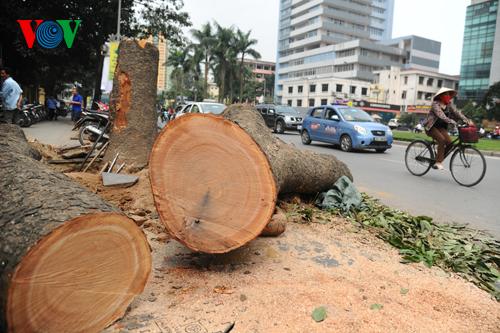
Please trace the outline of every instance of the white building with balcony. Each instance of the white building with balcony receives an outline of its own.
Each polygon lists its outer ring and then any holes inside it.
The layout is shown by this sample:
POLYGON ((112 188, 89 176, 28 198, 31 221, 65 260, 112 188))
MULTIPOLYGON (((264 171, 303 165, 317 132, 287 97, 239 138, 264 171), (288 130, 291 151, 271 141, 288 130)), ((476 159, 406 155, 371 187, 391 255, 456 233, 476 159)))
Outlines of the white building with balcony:
POLYGON ((357 0, 281 0, 276 71, 276 97, 280 102, 296 107, 309 107, 322 104, 325 100, 329 103, 332 99, 369 100, 371 85, 377 76, 374 72, 394 67, 402 69, 415 68, 438 71, 441 43, 416 36, 403 37, 396 39, 391 38, 392 24, 394 9, 394 0, 373 0, 369 1, 357 0))

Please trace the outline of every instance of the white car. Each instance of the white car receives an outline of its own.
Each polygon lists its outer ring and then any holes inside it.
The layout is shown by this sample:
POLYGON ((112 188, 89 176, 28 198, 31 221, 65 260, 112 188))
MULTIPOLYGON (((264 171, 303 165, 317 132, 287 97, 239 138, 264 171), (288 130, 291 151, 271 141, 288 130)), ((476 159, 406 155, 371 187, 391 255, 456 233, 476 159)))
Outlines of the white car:
POLYGON ((388 125, 387 125, 391 130, 396 129, 401 126, 398 121, 398 119, 390 119, 388 125))
POLYGON ((218 103, 204 102, 196 102, 187 105, 175 115, 175 119, 176 119, 181 116, 188 113, 207 113, 218 114, 222 113, 227 106, 223 104, 218 103))

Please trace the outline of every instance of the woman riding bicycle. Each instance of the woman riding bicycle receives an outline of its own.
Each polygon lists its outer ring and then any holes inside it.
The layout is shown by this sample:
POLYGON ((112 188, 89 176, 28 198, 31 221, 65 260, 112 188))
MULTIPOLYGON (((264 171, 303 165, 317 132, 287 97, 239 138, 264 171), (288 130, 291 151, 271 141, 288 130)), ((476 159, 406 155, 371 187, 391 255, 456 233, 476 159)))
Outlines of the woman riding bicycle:
POLYGON ((448 124, 452 124, 456 126, 455 120, 460 119, 470 125, 474 125, 472 121, 463 115, 450 104, 450 100, 457 95, 457 91, 452 89, 443 87, 435 94, 429 113, 423 123, 424 128, 427 135, 438 142, 436 162, 434 168, 444 171, 442 163, 447 152, 453 148, 453 141, 447 131, 448 124))

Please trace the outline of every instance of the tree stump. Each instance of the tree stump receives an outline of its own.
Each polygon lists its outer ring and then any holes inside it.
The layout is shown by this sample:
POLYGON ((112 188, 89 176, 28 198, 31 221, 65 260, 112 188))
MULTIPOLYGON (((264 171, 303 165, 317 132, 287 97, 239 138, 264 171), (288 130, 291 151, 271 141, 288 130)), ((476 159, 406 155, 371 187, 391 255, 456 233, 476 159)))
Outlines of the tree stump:
POLYGON ((266 158, 254 141, 238 125, 211 114, 187 114, 169 123, 159 135, 152 150, 150 160, 150 175, 156 206, 163 223, 173 238, 192 249, 208 253, 223 253, 239 247, 258 236, 267 224, 273 214, 277 194, 272 173, 266 158))
POLYGON ((278 193, 315 193, 329 190, 338 178, 345 175, 352 180, 352 176, 347 166, 331 155, 325 155, 299 149, 280 140, 270 133, 261 115, 252 107, 241 105, 229 106, 220 116, 201 114, 187 114, 169 123, 159 135, 152 150, 150 160, 150 177, 156 206, 163 223, 173 237, 191 249, 211 253, 224 253, 241 246, 258 236, 270 221, 278 193))
POLYGON ((120 152, 116 165, 120 165, 124 162, 126 163, 125 170, 135 172, 145 167, 149 160, 149 154, 158 133, 157 122, 156 99, 159 53, 158 49, 153 44, 143 41, 128 40, 120 42, 118 50, 118 57, 110 100, 110 110, 109 114, 111 123, 109 145, 103 160, 110 163, 115 157, 120 152))
POLYGON ((339 178, 344 175, 353 181, 353 177, 347 165, 340 161, 333 155, 322 154, 298 148, 292 144, 288 144, 278 138, 270 132, 262 117, 258 111, 251 106, 240 104, 233 104, 224 110, 220 116, 237 124, 259 145, 268 160, 275 179, 277 190, 279 194, 290 193, 307 193, 311 194, 328 191, 339 178))
POLYGON ((0 331, 5 332, 96 332, 100 331, 121 317, 134 297, 142 292, 151 268, 150 248, 144 235, 136 225, 118 209, 61 173, 27 156, 18 153, 21 149, 4 145, 0 145, 0 213, 0 331))

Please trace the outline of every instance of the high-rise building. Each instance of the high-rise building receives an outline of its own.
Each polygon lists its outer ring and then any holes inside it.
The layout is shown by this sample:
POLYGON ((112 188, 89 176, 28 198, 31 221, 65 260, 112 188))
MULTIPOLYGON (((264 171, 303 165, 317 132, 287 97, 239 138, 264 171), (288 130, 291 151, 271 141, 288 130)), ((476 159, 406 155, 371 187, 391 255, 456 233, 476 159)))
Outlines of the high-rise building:
POLYGON ((500 18, 498 15, 498 0, 491 1, 479 0, 472 0, 471 5, 467 7, 462 54, 458 98, 457 104, 459 107, 464 105, 471 99, 479 103, 490 86, 500 80, 500 18))
POLYGON ((167 60, 168 56, 168 44, 166 40, 157 36, 151 36, 145 40, 155 45, 159 51, 158 76, 157 81, 157 90, 168 90, 170 87, 170 74, 173 69, 165 64, 167 60))
MULTIPOLYGON (((275 94, 278 100, 294 107, 308 107, 318 105, 333 99, 368 100, 370 85, 377 77, 376 71, 397 67, 404 69, 411 68, 438 72, 439 66, 441 43, 416 36, 409 36, 392 39, 392 27, 395 0, 372 0, 368 1, 356 0, 281 0, 279 25, 276 84, 275 94)), ((391 95, 399 94, 399 89, 391 89, 391 95)))

